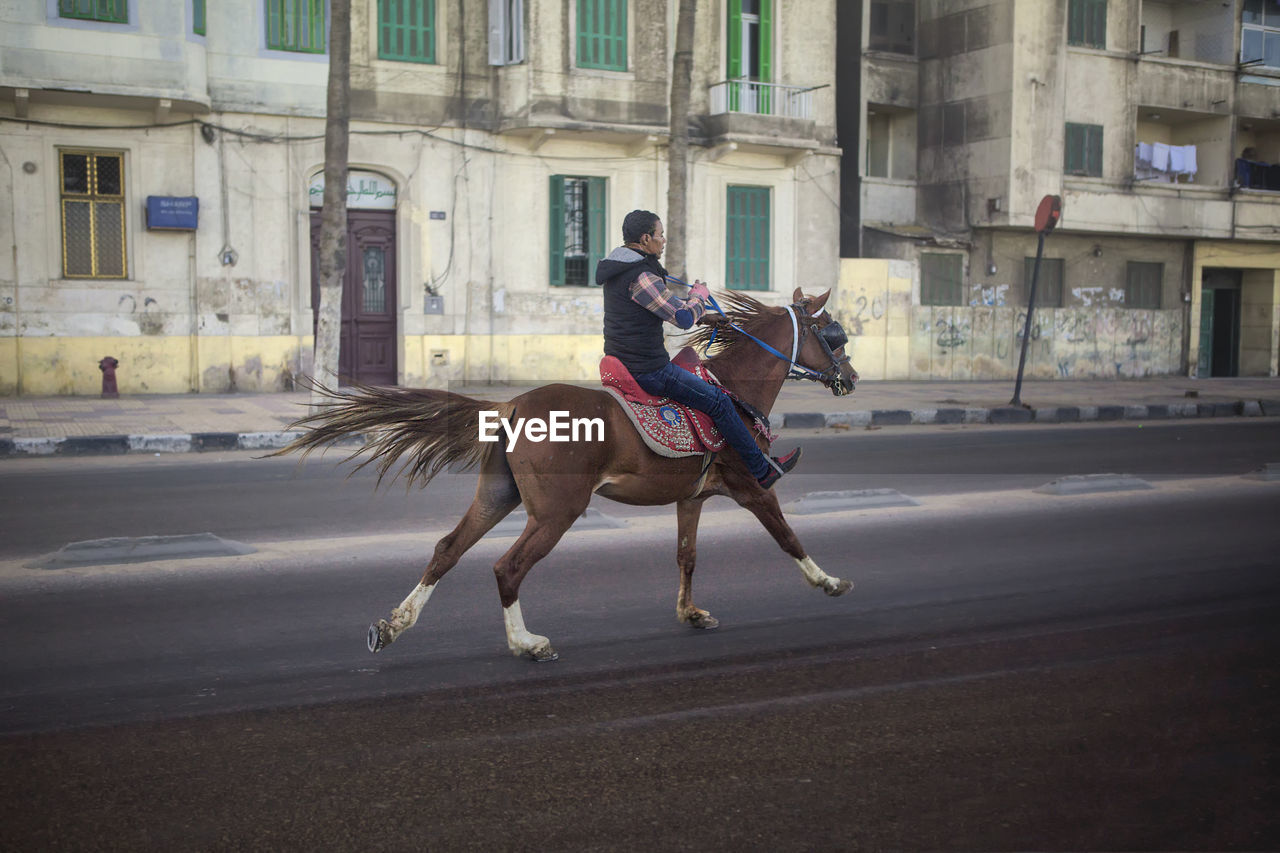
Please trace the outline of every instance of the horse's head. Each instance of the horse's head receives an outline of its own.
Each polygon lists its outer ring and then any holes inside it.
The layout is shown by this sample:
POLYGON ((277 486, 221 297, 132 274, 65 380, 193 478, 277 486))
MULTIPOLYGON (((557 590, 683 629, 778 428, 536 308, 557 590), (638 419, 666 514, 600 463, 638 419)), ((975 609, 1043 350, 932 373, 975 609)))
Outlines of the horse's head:
POLYGON ((818 373, 820 381, 830 389, 835 396, 842 396, 853 392, 858 376, 844 350, 848 338, 844 330, 824 308, 830 296, 830 290, 817 297, 805 296, 799 287, 793 293, 793 306, 800 328, 800 339, 795 362, 818 373))

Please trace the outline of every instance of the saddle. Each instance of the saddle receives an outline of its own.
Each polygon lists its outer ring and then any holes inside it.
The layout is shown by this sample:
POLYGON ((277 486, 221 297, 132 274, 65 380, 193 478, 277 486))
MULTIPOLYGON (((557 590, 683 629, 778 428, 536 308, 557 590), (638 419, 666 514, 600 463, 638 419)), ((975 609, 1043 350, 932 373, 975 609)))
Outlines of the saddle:
MULTIPOLYGON (((718 452, 725 446, 725 439, 715 428, 711 416, 667 398, 649 394, 641 388, 621 361, 612 356, 605 356, 600 363, 601 380, 606 390, 616 398, 649 448, 660 455, 673 458, 718 452)), ((675 366, 687 370, 719 388, 719 382, 700 360, 692 347, 685 347, 671 360, 675 366)))

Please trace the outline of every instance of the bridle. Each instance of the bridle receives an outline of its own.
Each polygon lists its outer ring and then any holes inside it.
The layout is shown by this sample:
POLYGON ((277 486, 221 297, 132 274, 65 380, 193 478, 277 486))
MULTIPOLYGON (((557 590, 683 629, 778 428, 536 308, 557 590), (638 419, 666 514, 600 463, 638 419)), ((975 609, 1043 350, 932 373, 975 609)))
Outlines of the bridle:
MULTIPOLYGON (((840 374, 841 368, 851 361, 848 355, 838 356, 834 353, 848 342, 848 337, 841 325, 834 320, 818 328, 815 323, 807 323, 801 328, 798 318, 800 313, 810 316, 800 303, 794 303, 785 307, 793 328, 791 352, 789 357, 766 342, 754 336, 730 320, 729 326, 756 343, 767 351, 788 364, 787 377, 818 382, 841 395, 853 392, 853 382, 846 389, 844 380, 840 374), (800 364, 795 360, 801 346, 810 329, 814 329, 818 343, 831 363, 825 370, 818 371, 800 364)), ((709 296, 709 303, 712 309, 727 319, 726 315, 714 298, 709 296)), ((703 355, 714 340, 716 333, 714 329, 703 355)))

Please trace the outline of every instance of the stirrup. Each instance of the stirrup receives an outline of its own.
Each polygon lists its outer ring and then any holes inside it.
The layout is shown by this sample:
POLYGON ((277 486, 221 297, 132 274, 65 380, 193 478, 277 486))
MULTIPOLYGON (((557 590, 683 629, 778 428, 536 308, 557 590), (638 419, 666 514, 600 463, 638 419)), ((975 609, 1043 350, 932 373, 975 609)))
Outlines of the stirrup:
POLYGON ((790 453, 782 457, 766 457, 771 469, 762 477, 758 479, 758 483, 766 490, 770 488, 785 474, 792 470, 801 458, 802 448, 798 447, 790 453))

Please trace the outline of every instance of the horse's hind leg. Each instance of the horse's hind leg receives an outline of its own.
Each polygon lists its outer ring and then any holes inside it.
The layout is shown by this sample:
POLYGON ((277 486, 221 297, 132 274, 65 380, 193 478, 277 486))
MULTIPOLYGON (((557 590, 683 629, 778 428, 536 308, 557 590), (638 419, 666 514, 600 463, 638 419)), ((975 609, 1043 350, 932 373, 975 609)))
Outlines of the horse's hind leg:
POLYGON ((719 622, 706 611, 696 607, 693 602, 691 588, 696 559, 696 539, 703 499, 689 499, 677 502, 678 536, 677 560, 681 575, 676 611, 679 620, 699 629, 713 629, 719 626, 719 622))
POLYGON ((517 541, 495 565, 494 569, 503 610, 508 646, 516 656, 527 655, 535 661, 552 661, 558 658, 547 637, 530 633, 525 626, 518 596, 520 584, 533 565, 548 554, 585 508, 563 505, 538 514, 531 508, 527 527, 517 541))
POLYGON ((806 554, 795 533, 785 519, 775 491, 763 489, 754 481, 731 474, 725 474, 725 485, 731 497, 740 505, 755 515, 783 550, 795 560, 809 585, 822 589, 827 595, 836 596, 843 595, 853 587, 852 582, 828 575, 806 554))
POLYGON ((437 543, 433 557, 419 583, 404 601, 392 611, 389 619, 382 619, 369 627, 368 645, 370 652, 377 652, 394 642, 401 633, 413 626, 431 595, 436 584, 481 537, 519 505, 521 498, 502 454, 494 454, 495 462, 488 464, 480 477, 475 498, 457 526, 437 543))

